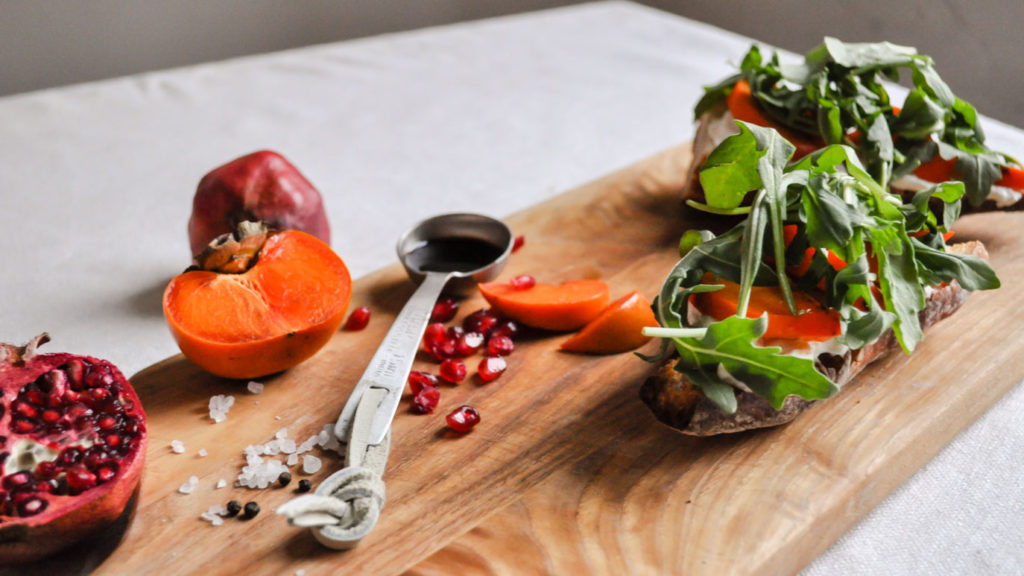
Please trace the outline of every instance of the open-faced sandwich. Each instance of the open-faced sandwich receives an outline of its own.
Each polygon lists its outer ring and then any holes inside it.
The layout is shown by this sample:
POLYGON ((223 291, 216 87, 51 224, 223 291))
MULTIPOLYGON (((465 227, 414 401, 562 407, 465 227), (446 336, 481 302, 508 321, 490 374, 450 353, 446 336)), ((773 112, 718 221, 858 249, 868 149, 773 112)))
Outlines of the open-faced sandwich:
POLYGON ((777 53, 766 59, 756 45, 745 55, 738 73, 709 88, 694 110, 698 125, 694 141, 694 160, 684 198, 700 200, 703 194, 697 172, 708 154, 730 135, 738 132, 734 120, 775 128, 796 146, 795 160, 828 144, 845 144, 854 148, 865 167, 877 182, 907 196, 940 182, 955 180, 965 183, 965 210, 1024 209, 1024 171, 1017 160, 988 148, 974 107, 954 95, 935 70, 931 59, 912 48, 885 43, 849 44, 827 37, 822 45, 805 55, 803 63, 781 63, 777 53), (914 85, 900 105, 891 101, 889 89, 901 73, 914 85))
POLYGON ((653 306, 661 327, 645 329, 647 335, 664 338, 661 356, 647 358, 664 364, 642 387, 641 396, 660 421, 692 435, 710 435, 778 425, 792 420, 811 403, 834 395, 869 363, 897 349, 912 352, 929 326, 957 311, 969 291, 998 288, 1000 282, 987 262, 987 252, 978 241, 947 245, 949 225, 957 219, 966 184, 948 181, 916 192, 905 203, 872 177, 851 146, 829 145, 790 163, 797 148, 772 129, 737 121, 737 134, 725 138, 706 158, 701 175, 703 202, 690 202, 696 209, 742 217, 731 229, 717 236, 708 231, 686 231, 680 243, 681 258, 668 276, 653 306))

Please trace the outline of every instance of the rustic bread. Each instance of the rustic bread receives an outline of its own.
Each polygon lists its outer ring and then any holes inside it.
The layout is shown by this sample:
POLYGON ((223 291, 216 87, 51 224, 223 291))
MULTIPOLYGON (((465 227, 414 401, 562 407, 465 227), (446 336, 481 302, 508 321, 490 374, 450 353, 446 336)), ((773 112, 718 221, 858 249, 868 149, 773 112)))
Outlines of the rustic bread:
MULTIPOLYGON (((669 358, 642 384, 640 397, 660 421, 689 435, 707 436, 775 426, 790 422, 813 403, 797 396, 789 396, 780 410, 774 409, 768 401, 754 394, 737 390, 737 413, 727 414, 703 395, 699 388, 673 369, 675 358, 669 358)), ((822 354, 816 360, 818 369, 841 387, 847 384, 870 363, 900 348, 894 333, 890 330, 877 341, 859 350, 847 351, 844 355, 822 354)), ((954 282, 934 289, 928 297, 925 309, 918 313, 923 330, 954 313, 966 300, 969 293, 954 282)), ((949 251, 976 256, 988 260, 988 254, 981 242, 971 241, 950 246, 949 251)))

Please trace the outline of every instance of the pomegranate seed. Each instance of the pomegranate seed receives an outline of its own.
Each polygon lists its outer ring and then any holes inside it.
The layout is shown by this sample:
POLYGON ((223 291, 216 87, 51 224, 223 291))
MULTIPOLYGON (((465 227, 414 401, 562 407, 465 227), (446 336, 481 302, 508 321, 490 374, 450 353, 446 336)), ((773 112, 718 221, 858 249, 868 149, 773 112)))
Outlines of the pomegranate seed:
POLYGON ((100 446, 94 446, 87 449, 83 461, 87 468, 95 470, 97 468, 108 461, 110 457, 100 446))
POLYGON ((424 386, 413 398, 412 410, 417 413, 424 414, 432 412, 436 407, 440 398, 440 391, 437 387, 429 386, 424 386))
POLYGON ((96 478, 99 483, 104 483, 110 481, 116 476, 117 470, 117 466, 114 462, 108 465, 100 468, 96 473, 96 478))
POLYGON ((445 337, 442 341, 437 344, 431 351, 437 361, 442 361, 456 356, 456 340, 454 339, 445 337))
POLYGON ((430 323, 427 327, 424 333, 423 340, 423 347, 425 351, 433 353, 434 348, 442 341, 446 338, 446 331, 445 326, 441 323, 430 323))
POLYGON ((19 433, 26 433, 34 431, 38 429, 40 423, 27 419, 20 419, 12 421, 12 428, 19 433))
POLYGON ((437 377, 427 372, 421 371, 411 371, 408 377, 407 381, 413 394, 418 394, 421 389, 428 386, 437 388, 439 384, 437 377))
POLYGON ((525 242, 525 238, 524 234, 519 236, 515 237, 513 244, 512 251, 513 253, 517 251, 524 246, 525 242))
POLYGON ((473 355, 483 346, 484 340, 483 334, 476 332, 466 332, 456 341, 456 353, 460 356, 465 357, 473 355))
POLYGON ((37 464, 36 471, 37 476, 43 479, 50 479, 56 477, 59 472, 58 465, 52 461, 42 461, 37 464))
POLYGON ((111 434, 104 437, 104 441, 106 445, 112 448, 117 448, 121 446, 122 442, 122 438, 116 434, 111 434))
POLYGON ((83 459, 83 452, 81 448, 73 446, 61 451, 56 460, 57 464, 66 468, 78 463, 83 459))
POLYGON ((463 321, 463 327, 467 332, 472 331, 483 333, 485 334, 501 320, 495 313, 488 309, 481 309, 467 316, 463 321))
POLYGON ((73 493, 80 493, 95 486, 97 480, 96 475, 91 472, 83 466, 79 465, 68 470, 66 474, 69 490, 73 493))
POLYGON ((447 338, 453 340, 457 340, 463 336, 466 332, 466 330, 460 326, 452 326, 447 329, 446 334, 447 338))
POLYGON ((430 322, 447 322, 453 319, 457 313, 458 309, 458 302, 452 296, 443 296, 438 299, 433 308, 431 315, 430 322))
POLYGON ((535 278, 529 275, 521 275, 515 277, 510 280, 510 285, 516 290, 526 290, 534 287, 536 283, 535 278))
POLYGON ((55 483, 51 483, 50 481, 43 481, 38 483, 35 487, 35 491, 39 493, 53 493, 55 488, 55 483))
POLYGON ((441 378, 451 383, 457 383, 462 381, 467 375, 467 369, 464 363, 459 360, 450 358, 444 360, 441 364, 439 370, 439 374, 441 378))
POLYGON ((492 336, 488 341, 487 346, 488 354, 496 356, 503 356, 511 354, 514 349, 514 343, 510 337, 502 335, 498 335, 496 336, 492 336))
POLYGON ((519 332, 519 326, 514 320, 502 320, 491 329, 488 333, 488 337, 492 337, 500 335, 504 335, 514 340, 519 332))
POLYGON ((456 432, 465 433, 471 430, 474 426, 480 422, 480 416, 478 411, 474 408, 467 405, 463 405, 446 416, 447 425, 456 432))
POLYGON ((45 402, 45 397, 40 391, 36 390, 26 390, 23 395, 24 399, 33 404, 37 405, 41 405, 45 402))
POLYGON ((32 496, 32 497, 17 503, 17 512, 19 516, 24 517, 36 515, 42 512, 47 508, 48 502, 45 500, 36 496, 32 496))
POLYGON ((62 366, 61 368, 66 374, 72 389, 79 390, 81 389, 82 380, 84 369, 84 363, 79 359, 72 359, 62 366))
POLYGON ((20 401, 17 401, 12 404, 12 412, 21 416, 28 418, 34 418, 38 416, 39 412, 35 407, 28 403, 20 401))
POLYGON ((117 426, 117 421, 114 417, 110 416, 103 416, 98 420, 97 425, 100 430, 108 431, 113 429, 117 426))
POLYGON ((506 360, 501 356, 486 356, 480 363, 478 367, 478 374, 486 383, 496 379, 506 370, 507 366, 506 360))
POLYGON ((105 388, 94 388, 89 391, 89 396, 97 403, 102 402, 109 398, 110 394, 109 389, 105 388))
POLYGON ((34 489, 34 483, 31 474, 27 471, 20 471, 3 477, 2 481, 2 485, 5 490, 12 492, 30 491, 34 489))
POLYGON ((363 329, 367 326, 370 319, 371 313, 370 309, 365 306, 360 306, 352 311, 344 326, 344 330, 354 331, 358 331, 363 329))
POLYGON ((42 413, 42 420, 47 423, 52 424, 56 422, 61 419, 61 415, 58 411, 52 410, 47 410, 42 413))

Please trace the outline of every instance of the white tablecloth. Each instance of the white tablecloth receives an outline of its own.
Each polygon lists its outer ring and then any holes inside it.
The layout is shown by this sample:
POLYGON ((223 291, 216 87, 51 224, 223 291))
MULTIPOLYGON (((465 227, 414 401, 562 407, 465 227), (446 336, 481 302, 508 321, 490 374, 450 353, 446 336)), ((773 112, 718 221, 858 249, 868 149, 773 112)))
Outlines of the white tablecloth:
MULTIPOLYGON (((752 40, 629 3, 608 2, 315 47, 0 98, 0 250, 3 273, 0 295, 0 341, 22 343, 38 331, 50 331, 53 350, 68 350, 109 358, 130 374, 178 352, 161 316, 161 293, 169 278, 189 264, 186 224, 197 180, 210 168, 255 149, 270 148, 284 153, 324 194, 336 249, 357 277, 394 261, 394 241, 405 228, 426 215, 468 209, 501 217, 692 137, 692 107, 702 88, 728 74, 752 40)), ((1024 491, 1020 478, 1024 448, 1024 387, 1018 386, 806 569, 806 574, 1024 574, 1024 491)), ((992 146, 1024 155, 1024 132, 989 121, 985 126, 992 146)))

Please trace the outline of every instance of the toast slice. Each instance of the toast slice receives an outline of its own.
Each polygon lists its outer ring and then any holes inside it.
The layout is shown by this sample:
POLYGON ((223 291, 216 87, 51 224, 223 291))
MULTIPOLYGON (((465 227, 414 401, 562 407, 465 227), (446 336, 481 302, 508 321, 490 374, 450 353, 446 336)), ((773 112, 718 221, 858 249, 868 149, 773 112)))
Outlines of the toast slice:
MULTIPOLYGON (((766 400, 752 393, 736 390, 738 408, 734 414, 727 414, 705 397, 699 388, 673 369, 675 358, 670 358, 662 363, 654 374, 647 378, 640 390, 640 396, 659 421, 688 435, 709 436, 781 425, 793 420, 814 402, 790 395, 778 411, 766 400)), ((847 351, 844 355, 822 354, 816 359, 816 367, 841 388, 849 383, 870 363, 901 349, 891 329, 876 341, 861 349, 847 351)), ((926 330, 932 325, 956 312, 967 299, 969 292, 953 281, 933 289, 927 299, 926 306, 919 314, 922 330, 926 330)), ((983 244, 973 241, 950 245, 949 251, 978 257, 987 260, 988 254, 983 244)))

